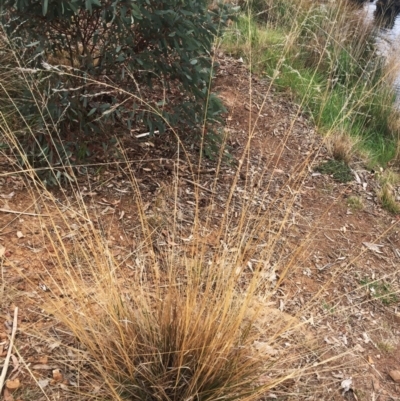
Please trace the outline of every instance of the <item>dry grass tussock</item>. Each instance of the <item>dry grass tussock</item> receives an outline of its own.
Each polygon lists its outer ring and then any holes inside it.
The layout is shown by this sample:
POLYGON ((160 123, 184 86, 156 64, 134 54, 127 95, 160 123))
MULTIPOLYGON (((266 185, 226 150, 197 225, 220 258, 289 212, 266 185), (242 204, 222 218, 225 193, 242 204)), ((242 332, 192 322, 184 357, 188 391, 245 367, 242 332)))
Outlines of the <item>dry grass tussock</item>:
MULTIPOLYGON (((281 312, 273 299, 286 276, 296 269, 298 260, 307 253, 307 249, 313 239, 313 231, 309 232, 292 252, 277 277, 273 266, 280 257, 279 244, 285 227, 292 216, 293 206, 302 188, 304 177, 315 156, 311 152, 298 169, 296 179, 291 181, 291 191, 276 195, 282 208, 279 219, 274 211, 276 204, 272 200, 270 209, 263 209, 255 199, 265 197, 275 177, 271 176, 267 186, 258 194, 248 179, 244 183, 247 195, 238 204, 234 197, 240 174, 249 174, 251 167, 246 161, 256 131, 250 131, 237 166, 233 168, 231 191, 224 196, 220 219, 216 221, 212 212, 221 204, 215 191, 208 193, 210 206, 205 212, 199 207, 201 186, 195 184, 193 216, 189 226, 180 221, 177 204, 181 195, 179 188, 179 166, 183 158, 176 159, 176 176, 164 189, 151 220, 133 169, 128 167, 120 170, 130 187, 137 221, 136 228, 128 233, 135 243, 127 259, 117 260, 109 248, 109 234, 99 229, 103 216, 94 212, 84 200, 80 188, 72 182, 66 197, 58 199, 35 179, 35 171, 27 165, 27 170, 19 173, 28 176, 29 191, 33 198, 39 193, 45 198, 43 213, 51 217, 42 220, 40 228, 44 243, 52 250, 51 258, 56 270, 43 266, 43 275, 51 290, 42 294, 37 306, 56 319, 75 340, 71 349, 79 358, 82 373, 76 391, 82 399, 157 401, 254 400, 291 378, 307 377, 316 367, 336 360, 329 352, 329 345, 320 346, 306 328, 308 323, 299 318, 321 302, 324 287, 319 288, 300 313, 293 316, 281 312), (218 240, 212 247, 205 243, 204 238, 212 232, 218 240), (64 232, 77 232, 67 244, 64 232), (79 218, 73 227, 68 216, 72 213, 79 218), (157 246, 161 238, 166 247, 157 246), (289 340, 294 347, 286 347, 289 340)), ((18 143, 11 122, 3 116, 2 133, 20 157, 18 143)), ((332 143, 332 152, 343 158, 349 157, 349 146, 340 144, 340 135, 332 143)), ((276 158, 265 165, 262 176, 273 170, 281 157, 277 151, 276 158)), ((216 187, 219 179, 218 172, 224 162, 222 156, 216 163, 216 173, 211 188, 216 187)), ((326 286, 339 277, 344 266, 331 269, 331 277, 326 286)), ((294 120, 285 131, 282 141, 288 144, 294 124, 294 120)), ((189 172, 197 171, 201 163, 199 159, 198 165, 190 164, 189 172)), ((31 81, 21 74, 20 79, 29 87, 31 81)), ((186 154, 184 147, 178 140, 179 153, 186 154)), ((191 180, 196 183, 199 179, 193 172, 191 180)), ((326 205, 327 214, 332 205, 326 205)))
POLYGON ((400 213, 400 204, 398 199, 396 199, 396 195, 395 186, 400 183, 400 175, 394 171, 388 170, 383 172, 382 172, 379 178, 380 188, 377 192, 378 198, 385 209, 394 214, 400 213))
POLYGON ((327 135, 325 139, 325 143, 328 151, 334 159, 345 162, 346 164, 350 163, 357 152, 357 139, 350 137, 347 133, 338 131, 327 135))
MULTIPOLYGON (((129 258, 130 262, 116 260, 108 247, 108 234, 97 229, 103 216, 93 214, 84 201, 79 188, 74 185, 68 190, 74 198, 67 197, 60 202, 35 179, 28 179, 32 199, 39 193, 47 199, 43 212, 51 217, 42 221, 41 228, 44 242, 52 251, 51 258, 56 270, 43 267, 50 292, 41 295, 37 306, 53 317, 77 340, 73 350, 83 368, 77 391, 80 396, 87 399, 140 400, 255 400, 287 379, 307 373, 310 366, 295 367, 307 352, 302 347, 315 347, 308 334, 301 334, 304 326, 297 317, 287 316, 275 308, 270 300, 278 281, 266 277, 274 274, 268 262, 274 254, 279 235, 271 236, 259 247, 262 239, 251 242, 249 238, 264 237, 265 227, 271 225, 268 213, 253 208, 251 197, 241 205, 242 213, 238 219, 234 219, 232 197, 240 170, 239 166, 225 204, 224 217, 216 228, 211 213, 201 216, 197 200, 191 226, 183 228, 175 207, 166 206, 166 199, 177 205, 179 188, 176 181, 165 192, 165 198, 158 201, 158 214, 149 219, 134 173, 131 169, 123 170, 136 199, 138 228, 128 234, 135 238, 135 246, 129 258), (160 252, 154 241, 161 236, 162 227, 168 227, 167 250, 160 252), (299 340, 305 338, 295 353, 281 345, 291 335, 299 340), (217 231, 218 245, 211 250, 202 240, 211 231, 217 231), (64 236, 69 230, 80 233, 67 245, 64 236), (70 212, 79 216, 79 227, 71 226, 70 212), (189 249, 185 245, 184 238, 191 239, 189 249)), ((18 152, 19 147, 10 125, 2 124, 2 133, 18 152)), ((279 283, 295 263, 295 255, 281 274, 279 283)), ((238 166, 242 165, 251 142, 249 138, 238 166)), ((282 229, 291 212, 288 208, 279 225, 282 229)), ((34 168, 23 173, 34 178, 34 168)), ((210 195, 211 204, 217 203, 215 196, 210 195)), ((195 196, 198 201, 200 191, 197 186, 195 196)), ((287 198, 288 205, 295 200, 287 198)), ((43 338, 43 332, 34 334, 43 338)), ((15 267, 17 274, 24 274, 15 267)))
MULTIPOLYGON (((130 259, 130 268, 126 267, 125 261, 117 261, 107 246, 107 235, 94 228, 92 215, 77 193, 72 202, 65 199, 62 205, 35 181, 31 196, 40 192, 48 198, 45 213, 51 215, 51 224, 47 219, 42 222, 44 240, 53 251, 52 258, 56 271, 43 267, 46 282, 51 291, 42 295, 38 305, 48 314, 55 316, 77 341, 73 351, 80 361, 81 366, 90 366, 79 381, 78 394, 86 399, 141 400, 204 400, 227 399, 254 400, 288 378, 304 373, 307 367, 297 370, 290 367, 297 358, 291 353, 284 351, 282 334, 294 333, 294 337, 305 339, 302 346, 315 347, 309 334, 302 334, 304 324, 294 317, 280 312, 267 301, 272 294, 272 288, 263 296, 254 296, 265 281, 265 264, 260 262, 253 266, 251 275, 245 270, 249 259, 247 245, 238 249, 236 244, 249 234, 246 215, 242 215, 242 231, 232 239, 229 235, 229 222, 220 227, 224 244, 211 252, 199 241, 192 241, 190 251, 183 252, 180 224, 176 222, 168 239, 173 245, 160 255, 152 245, 158 229, 150 226, 137 193, 140 226, 133 234, 136 244, 130 259), (64 230, 77 231, 66 218, 72 211, 80 216, 79 234, 68 247, 63 237, 64 230), (279 367, 283 362, 286 368, 279 367)), ((192 231, 186 234, 200 239, 210 226, 200 225, 200 221, 194 221, 192 231)), ((163 215, 172 225, 175 215, 164 209, 163 215)), ((258 258, 267 260, 271 248, 267 248, 258 258)), ((44 333, 34 333, 42 338, 44 333)), ((136 187, 133 176, 132 187, 136 187)))

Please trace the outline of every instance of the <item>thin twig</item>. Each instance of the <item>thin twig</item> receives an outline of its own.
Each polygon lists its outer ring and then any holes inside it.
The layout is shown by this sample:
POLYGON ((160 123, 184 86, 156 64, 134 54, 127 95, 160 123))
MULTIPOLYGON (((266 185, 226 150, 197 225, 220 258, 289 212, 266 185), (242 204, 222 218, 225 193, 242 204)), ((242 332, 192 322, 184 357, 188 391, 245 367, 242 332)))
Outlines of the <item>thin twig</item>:
POLYGON ((16 333, 17 327, 18 307, 16 307, 14 311, 14 317, 12 331, 8 350, 6 358, 4 362, 4 364, 2 372, 0 378, 0 395, 2 390, 7 372, 10 359, 13 346, 14 340, 16 333))
POLYGON ((0 212, 15 214, 25 215, 34 216, 46 217, 50 217, 50 215, 42 214, 33 213, 25 212, 16 211, 2 208, 0 208, 0 212))
POLYGON ((182 178, 183 180, 196 186, 214 195, 215 195, 215 192, 195 182, 185 178, 182 178))

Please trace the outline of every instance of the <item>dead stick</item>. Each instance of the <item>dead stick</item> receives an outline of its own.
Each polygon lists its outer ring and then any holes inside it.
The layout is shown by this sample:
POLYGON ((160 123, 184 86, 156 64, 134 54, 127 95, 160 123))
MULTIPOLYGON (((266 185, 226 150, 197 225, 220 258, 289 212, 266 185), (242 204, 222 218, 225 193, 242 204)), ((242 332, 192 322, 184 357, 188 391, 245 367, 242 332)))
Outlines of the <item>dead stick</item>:
POLYGON ((12 332, 11 336, 8 350, 6 358, 4 362, 4 364, 2 372, 0 378, 0 394, 1 394, 5 379, 8 368, 9 363, 12 351, 14 340, 16 333, 17 327, 18 307, 16 307, 14 311, 14 316, 12 332))
POLYGON ((15 214, 26 215, 32 216, 49 217, 49 215, 43 214, 39 214, 26 212, 22 212, 18 211, 10 210, 2 208, 0 208, 0 212, 15 214))
POLYGON ((183 180, 196 186, 203 190, 212 194, 215 195, 215 192, 203 186, 198 183, 185 178, 182 178, 183 180))

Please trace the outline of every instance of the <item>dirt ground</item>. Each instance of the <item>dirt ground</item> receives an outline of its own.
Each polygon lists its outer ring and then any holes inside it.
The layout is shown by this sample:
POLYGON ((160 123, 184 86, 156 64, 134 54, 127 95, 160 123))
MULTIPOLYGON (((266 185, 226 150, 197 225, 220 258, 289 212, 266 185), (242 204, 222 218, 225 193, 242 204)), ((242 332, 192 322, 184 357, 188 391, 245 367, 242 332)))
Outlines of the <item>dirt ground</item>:
MULTIPOLYGON (((290 382, 265 395, 263 399, 298 400, 400 400, 400 378, 394 373, 400 370, 400 220, 382 209, 376 197, 378 172, 367 171, 360 159, 352 161, 354 180, 346 184, 336 182, 332 177, 318 173, 315 167, 330 157, 312 124, 287 95, 274 92, 267 79, 252 77, 240 61, 223 56, 214 85, 228 109, 226 117, 227 140, 234 160, 239 160, 245 151, 244 161, 232 195, 233 215, 240 217, 245 199, 252 196, 255 210, 264 210, 272 215, 267 231, 282 230, 269 262, 279 287, 272 299, 280 311, 299 318, 331 358, 345 354, 333 365, 317 366, 306 375, 290 382), (250 148, 245 149, 250 132, 252 136, 250 148), (360 200, 361 207, 353 207, 354 199, 360 200)), ((13 172, 8 158, 0 156, 0 250, 2 254, 0 292, 0 368, 6 355, 14 307, 19 307, 16 347, 7 375, 10 380, 20 382, 15 393, 3 393, 3 400, 70 400, 69 388, 75 385, 70 366, 60 359, 61 344, 71 341, 45 313, 38 311, 35 299, 52 284, 45 272, 56 275, 61 266, 54 265, 51 246, 42 235, 41 226, 55 222, 61 226, 64 242, 72 241, 87 217, 76 215, 76 192, 70 189, 52 191, 53 200, 44 191, 34 190, 27 179, 13 172), (64 219, 47 217, 57 205, 64 213, 64 219), (48 336, 46 341, 32 332, 48 336)), ((218 228, 235 176, 236 168, 227 162, 220 166, 207 158, 197 167, 195 150, 176 165, 178 154, 164 138, 155 137, 139 140, 129 137, 126 141, 126 156, 139 188, 146 213, 160 226, 158 209, 177 207, 183 234, 193 220, 196 201, 204 211, 210 207, 210 196, 214 198, 213 223, 218 228), (178 183, 178 202, 167 195, 174 181, 178 183), (188 160, 194 161, 197 178, 194 183, 188 160), (199 189, 200 199, 196 200, 194 189, 199 189), (219 180, 214 180, 217 169, 219 180)), ((79 180, 79 191, 96 228, 107 233, 108 243, 115 259, 130 265, 129 256, 137 243, 132 231, 138 223, 137 203, 124 164, 112 163, 102 166, 97 162, 79 180)), ((168 228, 166 223, 157 239, 160 249, 168 242, 168 228)), ((221 241, 211 230, 205 239, 211 247, 221 241)))

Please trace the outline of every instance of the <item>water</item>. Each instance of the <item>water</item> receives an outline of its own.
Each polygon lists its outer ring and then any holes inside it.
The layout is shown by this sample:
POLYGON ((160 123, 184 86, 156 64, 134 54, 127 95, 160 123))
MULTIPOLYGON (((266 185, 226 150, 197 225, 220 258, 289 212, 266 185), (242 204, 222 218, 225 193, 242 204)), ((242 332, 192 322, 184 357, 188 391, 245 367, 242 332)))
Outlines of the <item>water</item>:
MULTIPOLYGON (((383 22, 379 23, 378 35, 376 38, 376 43, 379 55, 380 54, 390 61, 390 65, 393 66, 394 74, 393 83, 396 94, 397 102, 396 102, 400 107, 400 14, 390 21, 387 19, 383 22)), ((369 23, 378 24, 374 14, 376 8, 376 0, 372 2, 367 1, 364 5, 365 20, 369 23)))

